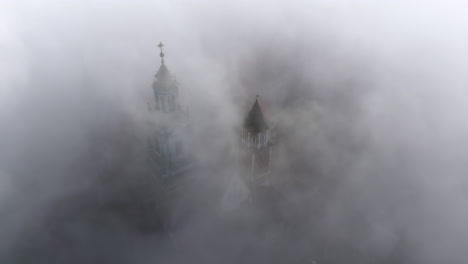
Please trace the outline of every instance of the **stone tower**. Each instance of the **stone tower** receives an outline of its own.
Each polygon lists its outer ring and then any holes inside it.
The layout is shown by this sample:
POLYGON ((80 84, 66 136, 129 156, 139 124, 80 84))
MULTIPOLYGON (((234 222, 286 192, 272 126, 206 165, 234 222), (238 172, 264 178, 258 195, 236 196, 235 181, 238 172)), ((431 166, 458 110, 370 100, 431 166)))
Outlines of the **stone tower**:
POLYGON ((178 83, 165 64, 163 49, 164 43, 159 43, 161 61, 161 65, 156 74, 152 85, 154 96, 154 104, 149 104, 149 109, 151 116, 151 135, 149 139, 149 149, 151 162, 164 182, 171 182, 188 171, 192 167, 193 163, 192 155, 193 143, 191 125, 188 110, 183 111, 180 103, 178 83))
POLYGON ((245 118, 241 135, 241 139, 243 151, 243 162, 245 170, 244 175, 249 183, 262 184, 268 184, 268 176, 271 172, 273 147, 274 141, 276 134, 276 130, 273 124, 267 124, 264 117, 262 110, 258 101, 258 95, 252 107, 245 118))

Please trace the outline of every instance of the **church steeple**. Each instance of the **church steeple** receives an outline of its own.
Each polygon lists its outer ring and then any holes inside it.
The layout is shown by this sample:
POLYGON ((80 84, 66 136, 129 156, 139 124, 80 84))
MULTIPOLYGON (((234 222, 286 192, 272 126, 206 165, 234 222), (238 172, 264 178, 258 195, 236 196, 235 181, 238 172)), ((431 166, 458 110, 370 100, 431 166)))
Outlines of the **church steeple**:
POLYGON ((180 175, 188 171, 191 167, 193 161, 191 157, 192 153, 191 149, 192 143, 190 120, 186 112, 182 111, 180 106, 178 84, 173 75, 165 64, 163 48, 164 44, 161 41, 157 46, 160 51, 159 55, 161 59, 161 63, 154 77, 152 87, 154 94, 154 108, 148 107, 155 112, 154 125, 154 129, 150 138, 150 153, 152 162, 164 181, 172 180, 176 175, 180 175))
POLYGON ((161 41, 157 47, 160 49, 161 65, 155 75, 155 79, 153 83, 153 88, 155 99, 156 106, 155 109, 166 113, 170 112, 174 112, 180 110, 179 99, 178 86, 177 82, 165 64, 164 58, 164 54, 163 49, 164 45, 161 41))
POLYGON ((262 110, 258 101, 259 96, 257 95, 255 102, 245 118, 242 131, 241 140, 245 150, 245 161, 247 162, 245 168, 249 168, 251 176, 255 176, 250 180, 255 181, 264 181, 263 175, 264 176, 270 173, 271 169, 271 161, 274 139, 276 133, 274 125, 270 127, 265 120, 262 110))
POLYGON ((155 75, 156 79, 160 81, 164 81, 171 80, 172 75, 168 69, 165 64, 164 57, 165 55, 163 51, 163 48, 165 44, 161 42, 158 42, 160 43, 156 46, 160 49, 161 65, 159 69, 155 75))
POLYGON ((266 131, 269 128, 264 118, 264 116, 260 106, 258 102, 259 95, 257 95, 256 98, 255 102, 251 109, 248 113, 244 121, 244 129, 248 132, 254 134, 262 133, 266 131))

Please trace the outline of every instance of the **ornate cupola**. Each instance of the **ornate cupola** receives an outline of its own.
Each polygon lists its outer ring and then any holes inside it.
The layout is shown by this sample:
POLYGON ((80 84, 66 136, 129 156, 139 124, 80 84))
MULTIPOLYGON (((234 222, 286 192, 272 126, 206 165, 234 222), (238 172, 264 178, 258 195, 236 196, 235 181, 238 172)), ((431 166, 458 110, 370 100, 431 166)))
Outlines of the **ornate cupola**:
POLYGON ((155 99, 155 111, 161 111, 165 113, 174 112, 180 110, 178 83, 174 77, 165 64, 164 59, 164 54, 163 49, 164 45, 161 41, 158 46, 160 49, 161 65, 156 74, 152 85, 154 93, 155 99))

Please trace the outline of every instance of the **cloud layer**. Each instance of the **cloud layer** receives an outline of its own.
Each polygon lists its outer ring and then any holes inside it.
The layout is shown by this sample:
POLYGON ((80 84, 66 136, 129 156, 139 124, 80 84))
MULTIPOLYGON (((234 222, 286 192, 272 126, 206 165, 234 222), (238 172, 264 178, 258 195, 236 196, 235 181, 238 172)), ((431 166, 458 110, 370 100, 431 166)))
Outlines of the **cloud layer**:
POLYGON ((213 1, 46 1, 4 1, 0 6, 0 210, 0 259, 16 263, 148 263, 156 262, 194 263, 376 263, 464 263, 467 257, 463 246, 467 243, 467 152, 465 136, 468 130, 467 86, 468 46, 466 13, 468 6, 461 1, 291 1, 287 3, 264 1, 217 2, 213 1), (165 190, 147 167, 143 124, 147 114, 147 102, 152 100, 151 82, 159 64, 156 45, 160 40, 166 43, 166 64, 177 75, 184 103, 190 106, 198 146, 196 152, 199 167, 183 198, 177 197, 171 204, 164 197, 165 190), (277 120, 281 140, 275 149, 275 170, 280 198, 239 209, 235 214, 219 214, 219 197, 239 165, 233 159, 239 127, 246 109, 258 93, 268 116, 277 120), (167 232, 165 218, 174 210, 188 214, 180 228, 167 232), (278 212, 278 220, 269 214, 278 212))

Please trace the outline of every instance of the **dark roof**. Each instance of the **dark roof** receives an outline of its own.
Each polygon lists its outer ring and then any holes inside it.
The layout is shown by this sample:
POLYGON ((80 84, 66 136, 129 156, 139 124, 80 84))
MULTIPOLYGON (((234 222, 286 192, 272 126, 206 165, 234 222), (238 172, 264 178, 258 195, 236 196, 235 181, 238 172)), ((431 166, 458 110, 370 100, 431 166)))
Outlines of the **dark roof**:
POLYGON ((248 113, 244 121, 244 127, 248 132, 253 133, 258 133, 266 131, 268 128, 268 126, 265 120, 261 109, 257 99, 256 100, 250 111, 248 113))
POLYGON ((161 64, 161 65, 159 69, 155 75, 156 79, 160 81, 162 81, 170 79, 171 74, 167 67, 166 68, 165 64, 161 64))

